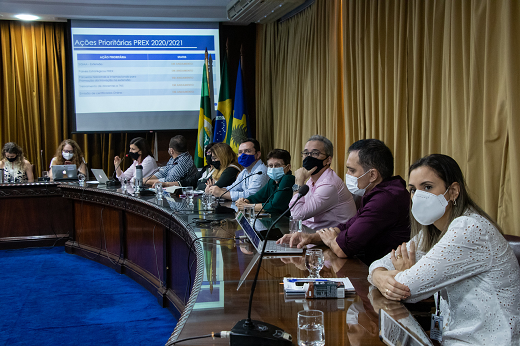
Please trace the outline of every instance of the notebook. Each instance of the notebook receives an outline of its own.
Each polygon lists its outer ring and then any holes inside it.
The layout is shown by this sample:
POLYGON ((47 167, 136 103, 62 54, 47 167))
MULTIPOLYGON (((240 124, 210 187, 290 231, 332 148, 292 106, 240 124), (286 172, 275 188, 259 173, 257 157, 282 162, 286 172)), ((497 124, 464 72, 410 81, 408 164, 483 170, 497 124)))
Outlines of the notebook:
POLYGON ((53 179, 55 181, 74 181, 78 180, 77 173, 77 169, 76 165, 72 164, 70 165, 57 165, 51 166, 53 179))
POLYGON ((99 183, 100 184, 106 184, 109 180, 105 173, 102 169, 91 169, 96 179, 99 183))
MULTIPOLYGON (((263 243, 258 234, 254 231, 246 217, 244 217, 243 213, 239 212, 236 217, 238 223, 259 254, 262 251, 263 243)), ((277 254, 281 255, 294 254, 302 254, 304 249, 299 249, 294 247, 292 248, 285 244, 276 244, 276 241, 272 240, 267 240, 267 243, 265 253, 270 255, 277 254)))

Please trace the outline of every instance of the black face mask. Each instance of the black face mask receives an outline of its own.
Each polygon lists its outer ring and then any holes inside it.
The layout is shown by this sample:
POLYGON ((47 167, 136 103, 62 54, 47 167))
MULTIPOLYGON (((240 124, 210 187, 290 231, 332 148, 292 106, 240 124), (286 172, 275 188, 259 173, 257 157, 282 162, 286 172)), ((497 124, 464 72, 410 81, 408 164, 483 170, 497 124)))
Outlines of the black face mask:
POLYGON ((219 170, 221 166, 221 162, 219 161, 211 161, 212 166, 216 169, 219 170))
POLYGON ((13 162, 17 159, 17 156, 13 157, 15 158, 7 158, 8 161, 12 163, 13 162))
POLYGON ((138 159, 140 155, 138 152, 129 152, 130 159, 131 157, 134 160, 138 160, 138 159))
POLYGON ((206 154, 206 161, 208 165, 211 165, 212 163, 212 155, 210 154, 206 154))
POLYGON ((303 165, 302 166, 306 169, 310 171, 311 170, 315 167, 317 167, 315 171, 311 174, 314 175, 320 172, 323 167, 324 167, 323 162, 323 161, 327 159, 322 160, 315 158, 311 156, 307 156, 303 161, 303 165))

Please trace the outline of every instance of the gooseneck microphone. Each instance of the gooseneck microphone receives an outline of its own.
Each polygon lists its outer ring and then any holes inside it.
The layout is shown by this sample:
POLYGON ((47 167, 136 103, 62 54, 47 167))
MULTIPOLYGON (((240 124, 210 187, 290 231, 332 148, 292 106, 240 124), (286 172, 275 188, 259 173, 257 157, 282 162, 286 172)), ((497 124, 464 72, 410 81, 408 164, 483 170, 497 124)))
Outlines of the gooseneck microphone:
POLYGON ((89 181, 89 171, 88 164, 85 159, 86 158, 82 157, 82 160, 85 165, 86 169, 86 181, 89 181))
MULTIPOLYGON (((265 251, 267 241, 264 241, 258 262, 257 269, 252 285, 250 295, 247 319, 239 321, 232 329, 230 335, 230 346, 236 346, 246 344, 250 346, 265 345, 281 345, 285 346, 292 345, 292 339, 291 335, 287 333, 280 328, 264 322, 251 320, 251 313, 253 297, 262 261, 265 251)), ((276 223, 304 196, 309 192, 309 185, 303 185, 299 190, 298 196, 294 203, 281 215, 277 218, 269 228, 266 235, 267 240, 269 233, 276 223)))
POLYGON ((107 181, 106 184, 107 187, 119 187, 121 186, 121 182, 116 178, 117 170, 122 164, 127 157, 129 157, 129 154, 125 154, 125 155, 115 169, 111 180, 107 181))
POLYGON ((216 213, 226 213, 228 214, 235 213, 234 209, 223 206, 220 205, 220 198, 226 193, 230 191, 246 179, 254 175, 261 175, 264 173, 261 171, 259 171, 255 173, 252 173, 248 175, 236 183, 229 189, 227 190, 218 197, 217 202, 218 204, 215 210, 216 213))

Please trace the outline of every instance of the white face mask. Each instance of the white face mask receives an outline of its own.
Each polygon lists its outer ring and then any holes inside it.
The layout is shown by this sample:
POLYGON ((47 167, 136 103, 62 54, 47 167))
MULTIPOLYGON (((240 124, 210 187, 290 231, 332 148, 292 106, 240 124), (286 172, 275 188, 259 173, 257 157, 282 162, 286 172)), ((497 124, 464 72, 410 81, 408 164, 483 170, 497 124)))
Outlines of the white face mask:
POLYGON ((72 153, 62 152, 62 155, 65 160, 70 160, 73 156, 74 154, 72 153))
POLYGON ((364 195, 366 190, 371 184, 370 182, 365 188, 361 189, 359 188, 358 184, 358 180, 365 175, 371 171, 371 169, 369 170, 359 177, 355 177, 351 175, 347 174, 346 175, 345 179, 346 181, 346 185, 348 189, 351 193, 353 195, 359 196, 363 196, 364 195))
POLYGON ((412 199, 412 213, 415 219, 422 225, 430 225, 439 219, 444 215, 448 202, 444 196, 448 190, 443 194, 437 195, 424 191, 420 190, 416 190, 412 199))

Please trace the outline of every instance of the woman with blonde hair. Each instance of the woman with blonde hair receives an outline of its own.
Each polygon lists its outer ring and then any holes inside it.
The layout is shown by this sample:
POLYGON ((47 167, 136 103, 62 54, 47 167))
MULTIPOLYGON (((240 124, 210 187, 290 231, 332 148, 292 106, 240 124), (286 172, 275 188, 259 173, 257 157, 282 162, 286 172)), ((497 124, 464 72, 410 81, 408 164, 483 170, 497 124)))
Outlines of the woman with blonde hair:
POLYGON ((212 156, 212 165, 215 169, 213 172, 212 176, 206 183, 206 192, 209 193, 209 188, 212 186, 217 186, 221 188, 231 185, 235 180, 242 169, 238 161, 236 154, 228 144, 224 143, 217 143, 211 148, 212 156))
POLYGON ((13 142, 9 142, 4 145, 1 153, 2 157, 0 161, 0 169, 3 169, 4 178, 4 182, 12 182, 17 183, 34 182, 33 168, 29 161, 25 159, 22 148, 13 142))
POLYGON ((61 142, 56 151, 55 155, 51 161, 50 165, 49 176, 52 180, 52 166, 57 165, 76 165, 78 172, 87 175, 87 168, 84 162, 84 155, 78 144, 74 140, 70 139, 66 139, 61 142))

